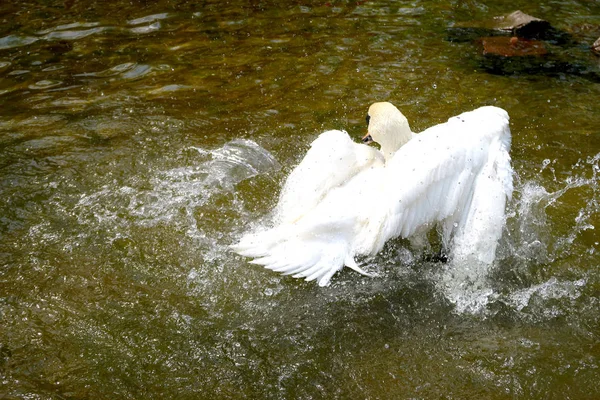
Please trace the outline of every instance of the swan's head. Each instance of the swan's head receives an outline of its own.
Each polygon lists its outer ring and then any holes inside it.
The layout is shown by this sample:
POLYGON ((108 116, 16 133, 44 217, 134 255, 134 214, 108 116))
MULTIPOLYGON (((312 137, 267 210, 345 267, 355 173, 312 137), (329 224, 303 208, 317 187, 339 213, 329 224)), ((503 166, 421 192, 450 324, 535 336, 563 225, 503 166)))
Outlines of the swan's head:
POLYGON ((388 102, 379 102, 371 105, 366 118, 368 133, 361 139, 365 143, 375 142, 381 145, 381 151, 387 160, 403 145, 411 139, 413 135, 411 131, 406 117, 392 104, 388 102))

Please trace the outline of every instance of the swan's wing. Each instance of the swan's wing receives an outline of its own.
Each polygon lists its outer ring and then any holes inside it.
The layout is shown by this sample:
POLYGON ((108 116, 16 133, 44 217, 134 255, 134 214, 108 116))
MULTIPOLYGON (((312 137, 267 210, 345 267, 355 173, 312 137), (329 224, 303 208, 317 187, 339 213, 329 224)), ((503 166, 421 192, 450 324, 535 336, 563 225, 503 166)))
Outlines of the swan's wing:
POLYGON ((477 251, 470 247, 490 241, 495 243, 500 236, 504 217, 504 207, 512 192, 512 170, 508 153, 510 146, 510 132, 507 112, 495 107, 483 107, 452 118, 443 124, 437 125, 417 135, 397 152, 386 167, 385 194, 377 205, 381 212, 370 218, 371 231, 379 230, 380 234, 373 243, 366 242, 364 250, 371 249, 372 254, 378 252, 388 239, 399 236, 408 237, 421 227, 439 222, 445 222, 446 238, 454 231, 465 237, 458 242, 464 243, 461 251, 477 251))
POLYGON ((371 147, 353 142, 345 131, 333 130, 322 133, 313 143, 301 162, 291 173, 287 179, 282 190, 276 210, 276 222, 281 223, 293 223, 305 215, 312 209, 334 188, 346 182, 362 170, 374 164, 383 164, 383 157, 379 152, 371 147))
POLYGON ((254 258, 252 262, 277 272, 299 278, 304 278, 308 281, 317 280, 320 286, 328 285, 332 276, 346 265, 362 274, 369 275, 358 267, 354 260, 356 235, 369 213, 364 213, 361 206, 368 203, 370 199, 376 197, 378 184, 383 168, 370 168, 360 172, 342 186, 331 189, 319 204, 295 223, 282 224, 266 231, 245 235, 237 245, 232 246, 232 249, 241 255, 254 258))
POLYGON ((371 147, 353 142, 345 131, 329 131, 322 134, 316 139, 300 164, 292 171, 283 188, 276 210, 276 227, 265 231, 246 234, 232 249, 240 255, 255 258, 252 262, 283 274, 304 278, 308 281, 315 280, 322 286, 328 285, 332 276, 345 265, 361 273, 367 274, 357 266, 352 257, 352 245, 355 231, 356 211, 359 207, 360 194, 353 195, 353 188, 362 186, 363 179, 359 176, 373 174, 376 166, 382 167, 384 161, 381 153, 371 147))
POLYGON ((472 197, 456 227, 447 227, 448 233, 451 228, 455 232, 452 244, 452 255, 454 259, 465 260, 472 256, 484 263, 491 264, 495 258, 495 251, 505 223, 505 209, 506 203, 512 196, 512 171, 508 150, 500 143, 494 142, 490 148, 487 159, 481 171, 476 177, 473 184, 472 197))
POLYGON ((368 275, 357 266, 351 255, 351 236, 353 231, 352 220, 339 220, 334 223, 320 221, 311 226, 305 225, 305 220, 302 227, 295 224, 284 225, 265 231, 244 236, 238 244, 232 247, 240 255, 254 258, 251 263, 258 264, 284 275, 292 275, 296 278, 303 278, 307 281, 316 280, 320 286, 327 286, 332 276, 346 265, 363 274, 368 275))

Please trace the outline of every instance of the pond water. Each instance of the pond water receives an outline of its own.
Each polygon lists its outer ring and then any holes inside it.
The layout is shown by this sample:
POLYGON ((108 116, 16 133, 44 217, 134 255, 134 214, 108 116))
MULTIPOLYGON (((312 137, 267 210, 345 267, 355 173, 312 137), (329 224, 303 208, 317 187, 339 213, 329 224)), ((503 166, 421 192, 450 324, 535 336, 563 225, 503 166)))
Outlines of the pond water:
POLYGON ((588 49, 600 35, 600 3, 581 0, 549 1, 418 1, 287 2, 263 1, 8 1, 0 6, 0 397, 32 399, 101 398, 252 399, 385 398, 600 398, 600 257, 599 253, 600 85, 596 79, 600 62, 588 49), (357 139, 365 133, 364 117, 370 103, 385 100, 398 105, 417 132, 480 105, 498 105, 510 112, 516 185, 497 259, 488 274, 466 290, 458 279, 403 240, 393 241, 366 267, 378 277, 368 279, 345 268, 327 289, 265 270, 227 250, 245 232, 266 222, 284 180, 318 134, 327 129, 345 129, 357 139), (450 39, 448 31, 459 22, 482 20, 521 8, 573 36, 565 55, 579 66, 572 70, 513 68, 503 72, 486 67, 473 42, 450 39))

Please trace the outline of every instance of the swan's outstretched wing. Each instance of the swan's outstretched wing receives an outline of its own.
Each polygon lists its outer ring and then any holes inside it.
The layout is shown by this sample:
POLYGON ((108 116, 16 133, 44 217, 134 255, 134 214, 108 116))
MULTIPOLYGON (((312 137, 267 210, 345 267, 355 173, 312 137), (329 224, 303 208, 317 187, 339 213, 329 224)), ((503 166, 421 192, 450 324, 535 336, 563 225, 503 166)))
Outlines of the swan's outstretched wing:
POLYGON ((284 184, 276 210, 275 219, 277 223, 292 223, 297 221, 311 210, 333 189, 348 181, 359 172, 371 166, 383 164, 383 156, 376 150, 371 147, 353 142, 345 131, 333 130, 322 133, 313 143, 301 162, 291 173, 284 184))
POLYGON ((352 246, 355 229, 355 210, 358 206, 357 200, 359 196, 352 195, 353 191, 346 186, 359 187, 364 180, 357 177, 363 174, 370 174, 383 167, 384 159, 380 152, 371 147, 353 142, 346 132, 337 130, 324 132, 312 143, 311 147, 301 162, 291 173, 284 184, 276 210, 275 220, 276 227, 265 231, 246 234, 232 249, 241 255, 254 258, 252 262, 283 274, 304 278, 308 281, 315 280, 322 286, 327 285, 333 275, 345 265, 361 273, 367 274, 357 266, 352 257, 352 246))
POLYGON ((408 237, 421 227, 439 222, 443 222, 445 244, 451 247, 451 254, 481 253, 475 255, 482 261, 491 262, 494 257, 495 248, 503 228, 506 200, 512 195, 512 170, 508 153, 511 139, 507 113, 498 107, 484 107, 452 118, 443 124, 437 125, 419 134, 396 153, 386 167, 385 194, 378 206, 382 212, 370 218, 371 230, 379 226, 380 235, 375 242, 368 244, 372 253, 377 253, 388 239, 399 236, 408 237), (453 244, 449 239, 454 234, 453 244))

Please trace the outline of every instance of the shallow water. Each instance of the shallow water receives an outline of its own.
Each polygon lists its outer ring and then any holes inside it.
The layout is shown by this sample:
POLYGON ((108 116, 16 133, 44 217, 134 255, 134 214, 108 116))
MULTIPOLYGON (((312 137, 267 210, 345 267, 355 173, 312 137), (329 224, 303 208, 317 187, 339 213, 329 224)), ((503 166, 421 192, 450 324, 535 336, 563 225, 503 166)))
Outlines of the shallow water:
POLYGON ((0 214, 0 396, 7 398, 591 398, 600 397, 600 257, 598 253, 600 146, 600 84, 590 78, 600 63, 585 47, 600 36, 600 5, 586 1, 513 2, 508 10, 503 2, 240 2, 90 2, 69 0, 41 2, 3 2, 0 6, 0 214), (365 132, 364 117, 370 102, 392 100, 407 116, 415 132, 485 103, 505 108, 511 116, 516 186, 496 264, 484 274, 467 275, 472 284, 462 284, 465 271, 430 262, 406 240, 393 241, 366 267, 379 277, 367 278, 345 269, 327 289, 253 266, 226 249, 246 231, 267 221, 283 180, 320 131, 342 127, 358 138, 365 132), (519 8, 571 33, 575 43, 565 52, 591 74, 513 68, 508 76, 486 68, 472 42, 449 41, 448 29, 458 22, 483 19, 519 8))

